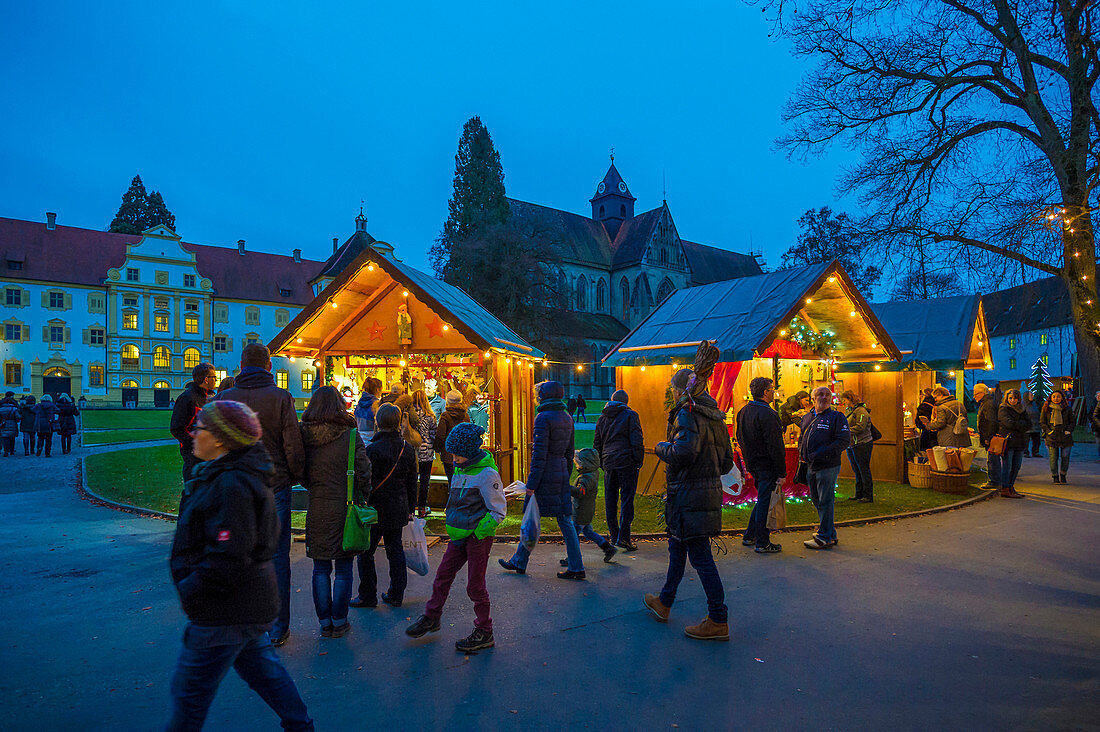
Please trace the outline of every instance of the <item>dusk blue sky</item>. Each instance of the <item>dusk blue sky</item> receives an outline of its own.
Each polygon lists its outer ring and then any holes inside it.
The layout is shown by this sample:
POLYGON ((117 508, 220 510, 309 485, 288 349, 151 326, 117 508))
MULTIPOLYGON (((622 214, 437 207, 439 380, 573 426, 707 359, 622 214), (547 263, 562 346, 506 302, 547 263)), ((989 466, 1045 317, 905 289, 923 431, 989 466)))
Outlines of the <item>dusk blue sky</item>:
POLYGON ((362 198, 373 236, 393 243, 400 258, 427 269, 427 251, 445 219, 459 134, 467 117, 480 114, 501 153, 508 196, 586 214, 596 185, 607 168, 610 148, 642 211, 661 205, 662 181, 681 237, 732 250, 762 249, 771 268, 797 236, 797 219, 807 208, 836 204, 835 183, 848 156, 843 149, 808 164, 790 160, 774 146, 784 102, 806 68, 772 37, 759 9, 738 3, 497 3, 140 3, 8 3, 0 33, 0 83, 6 112, 0 116, 0 216, 43 221, 45 210, 57 211, 59 224, 106 229, 134 173, 162 193, 186 241, 228 246, 243 238, 253 250, 286 253, 299 246, 307 257, 323 259, 331 252, 331 239, 349 237, 362 198))

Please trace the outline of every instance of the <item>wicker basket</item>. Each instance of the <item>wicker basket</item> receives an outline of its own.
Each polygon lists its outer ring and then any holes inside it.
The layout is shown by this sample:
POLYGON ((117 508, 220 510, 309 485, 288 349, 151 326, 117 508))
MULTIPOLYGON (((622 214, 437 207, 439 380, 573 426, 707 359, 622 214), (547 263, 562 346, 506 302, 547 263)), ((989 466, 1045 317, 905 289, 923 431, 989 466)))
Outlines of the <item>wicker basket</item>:
POLYGON ((968 486, 969 475, 965 473, 949 473, 930 470, 931 483, 931 487, 934 491, 951 494, 966 494, 968 486))
POLYGON ((931 469, 930 464, 910 462, 908 465, 908 480, 911 486, 917 488, 931 488, 931 483, 930 473, 931 469))

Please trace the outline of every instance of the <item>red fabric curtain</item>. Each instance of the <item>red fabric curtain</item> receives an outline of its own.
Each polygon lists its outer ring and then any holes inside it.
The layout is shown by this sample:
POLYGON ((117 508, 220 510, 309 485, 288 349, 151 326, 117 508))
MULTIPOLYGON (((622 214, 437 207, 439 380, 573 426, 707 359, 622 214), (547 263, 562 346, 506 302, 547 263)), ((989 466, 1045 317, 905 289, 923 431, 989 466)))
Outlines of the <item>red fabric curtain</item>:
POLYGON ((744 362, 721 362, 716 364, 710 382, 710 393, 718 403, 718 408, 724 412, 729 410, 733 403, 733 390, 735 382, 744 362))

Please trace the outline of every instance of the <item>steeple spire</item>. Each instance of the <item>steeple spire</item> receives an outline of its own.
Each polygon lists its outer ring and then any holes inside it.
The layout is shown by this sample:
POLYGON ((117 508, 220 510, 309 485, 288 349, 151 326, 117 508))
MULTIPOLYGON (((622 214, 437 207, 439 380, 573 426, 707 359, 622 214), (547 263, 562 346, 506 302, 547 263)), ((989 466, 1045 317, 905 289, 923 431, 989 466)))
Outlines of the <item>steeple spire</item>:
POLYGON ((367 218, 364 213, 363 202, 361 198, 361 203, 359 215, 355 219, 357 232, 366 232, 366 228, 367 218))
POLYGON ((595 196, 590 201, 592 208, 592 218, 603 223, 613 238, 622 222, 634 216, 634 204, 636 200, 630 192, 626 184, 614 165, 614 150, 612 146, 610 156, 612 161, 603 179, 598 185, 595 196))

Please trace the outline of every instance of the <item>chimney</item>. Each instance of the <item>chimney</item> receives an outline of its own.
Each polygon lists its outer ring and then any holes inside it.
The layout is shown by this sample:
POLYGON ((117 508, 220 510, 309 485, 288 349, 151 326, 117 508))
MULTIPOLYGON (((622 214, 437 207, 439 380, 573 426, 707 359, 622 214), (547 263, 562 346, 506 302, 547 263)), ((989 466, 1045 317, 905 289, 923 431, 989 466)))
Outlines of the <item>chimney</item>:
POLYGON ((335 254, 338 248, 338 238, 336 237, 332 237, 333 254, 335 254))
POLYGON ((293 250, 293 258, 295 262, 300 263, 301 261, 301 255, 302 251, 299 247, 293 250))
POLYGON ((241 239, 237 241, 239 254, 243 256, 246 254, 245 245, 245 239, 241 239))
POLYGON ((58 215, 54 212, 46 212, 46 226, 48 230, 56 230, 56 217, 58 215))

